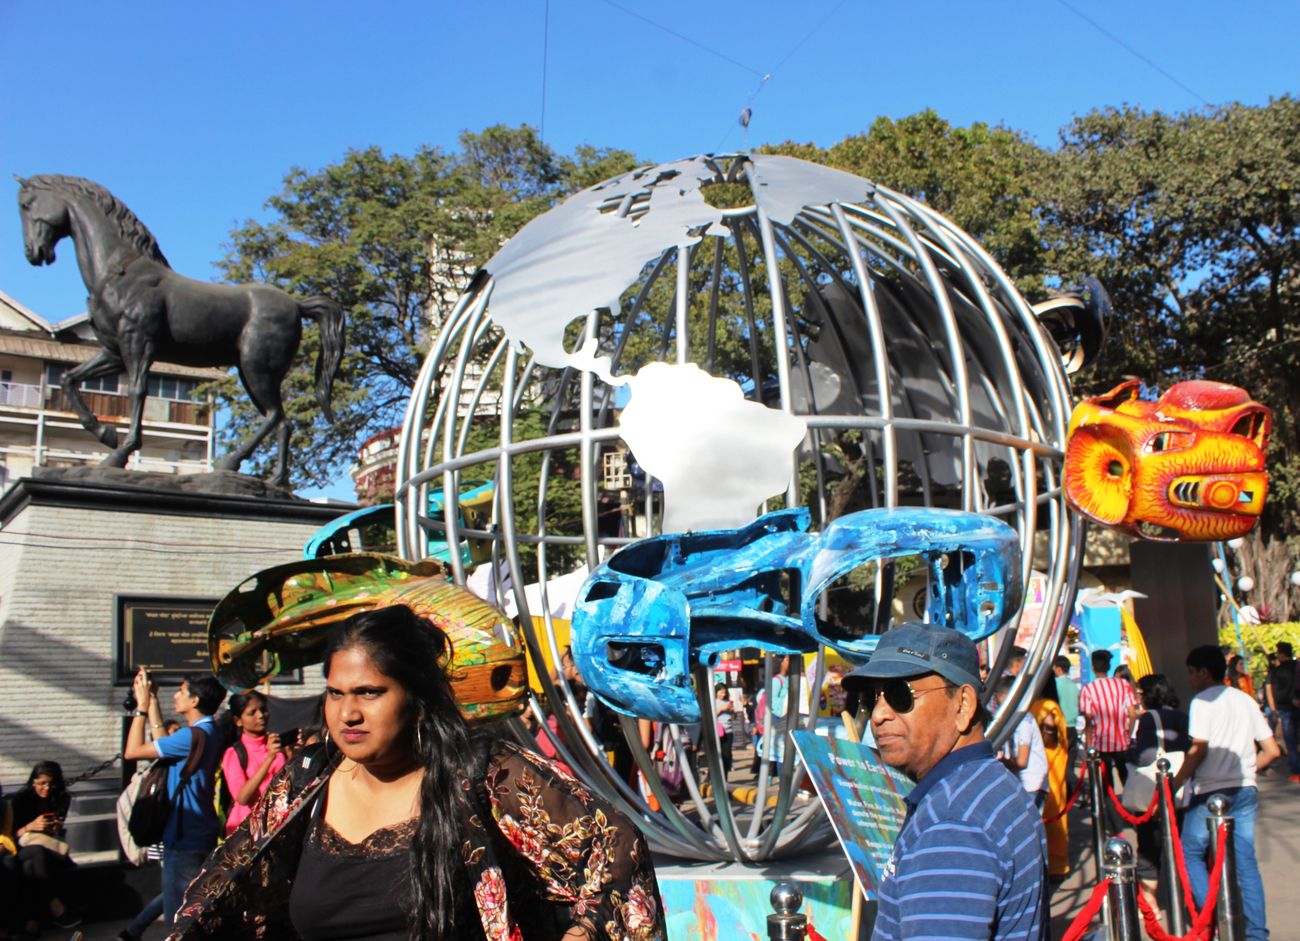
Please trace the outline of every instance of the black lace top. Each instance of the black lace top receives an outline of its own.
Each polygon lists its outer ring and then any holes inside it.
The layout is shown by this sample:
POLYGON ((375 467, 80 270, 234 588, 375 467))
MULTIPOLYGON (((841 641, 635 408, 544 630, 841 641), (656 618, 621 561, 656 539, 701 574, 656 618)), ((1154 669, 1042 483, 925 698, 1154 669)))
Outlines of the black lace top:
POLYGON ((416 821, 410 820, 377 830, 355 845, 338 834, 318 809, 309 826, 290 900, 290 916, 295 932, 306 941, 342 941, 346 939, 400 940, 408 938, 407 915, 410 886, 409 848, 416 821))

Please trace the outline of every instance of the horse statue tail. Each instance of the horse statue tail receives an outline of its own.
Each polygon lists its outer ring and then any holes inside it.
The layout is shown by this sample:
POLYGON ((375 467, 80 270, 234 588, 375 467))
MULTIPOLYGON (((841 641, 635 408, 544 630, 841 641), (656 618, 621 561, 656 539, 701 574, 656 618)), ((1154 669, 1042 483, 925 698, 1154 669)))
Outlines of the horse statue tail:
POLYGON ((343 355, 345 342, 345 314, 343 308, 336 302, 324 296, 315 296, 297 302, 302 316, 317 321, 320 333, 320 347, 315 366, 316 396, 319 404, 327 419, 332 423, 336 420, 331 404, 332 385, 336 376, 343 355))

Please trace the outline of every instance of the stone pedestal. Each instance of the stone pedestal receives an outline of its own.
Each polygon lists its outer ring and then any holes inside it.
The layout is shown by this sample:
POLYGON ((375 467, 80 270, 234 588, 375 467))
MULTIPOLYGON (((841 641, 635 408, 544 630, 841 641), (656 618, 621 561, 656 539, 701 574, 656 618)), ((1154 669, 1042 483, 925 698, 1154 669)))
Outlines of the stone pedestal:
MULTIPOLYGON (((22 783, 36 760, 56 760, 70 777, 115 754, 122 744, 122 701, 130 686, 115 682, 117 595, 219 599, 251 574, 263 568, 301 558, 303 545, 315 530, 352 507, 311 503, 267 490, 239 475, 202 475, 210 480, 189 480, 185 489, 170 489, 150 475, 122 472, 110 477, 53 475, 22 479, 0 499, 0 781, 7 787, 22 783)), ((320 690, 320 678, 313 672, 302 686, 285 689, 304 697, 320 690)), ((170 712, 170 688, 164 684, 161 697, 165 716, 170 712)))

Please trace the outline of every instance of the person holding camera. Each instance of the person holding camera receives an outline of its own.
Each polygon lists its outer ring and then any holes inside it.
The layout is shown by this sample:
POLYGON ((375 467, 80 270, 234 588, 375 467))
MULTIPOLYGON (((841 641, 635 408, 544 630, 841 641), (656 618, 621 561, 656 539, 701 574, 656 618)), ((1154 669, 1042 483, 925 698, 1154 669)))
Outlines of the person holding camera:
POLYGON ((233 801, 225 822, 225 833, 228 837, 248 817, 253 805, 268 788, 273 777, 287 763, 279 734, 268 732, 269 704, 266 696, 255 690, 231 696, 230 711, 237 735, 236 740, 225 752, 222 762, 222 771, 226 787, 233 801))
POLYGON ((124 760, 161 760, 169 766, 168 791, 172 798, 172 808, 163 836, 163 867, 164 923, 170 927, 187 886, 201 870, 202 864, 217 842, 221 830, 214 804, 215 774, 225 748, 224 738, 213 718, 227 692, 211 674, 194 673, 186 677, 172 697, 173 709, 187 724, 175 733, 146 741, 146 721, 156 734, 164 732, 156 686, 142 667, 132 683, 136 703, 123 754, 124 760), (182 771, 192 748, 202 748, 195 772, 183 780, 182 771))

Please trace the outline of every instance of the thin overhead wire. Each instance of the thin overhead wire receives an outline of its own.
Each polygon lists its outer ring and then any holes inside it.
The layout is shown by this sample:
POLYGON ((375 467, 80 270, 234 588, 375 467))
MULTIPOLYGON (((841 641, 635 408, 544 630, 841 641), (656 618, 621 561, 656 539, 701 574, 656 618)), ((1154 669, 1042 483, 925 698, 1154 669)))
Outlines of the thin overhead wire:
POLYGON ((826 13, 782 59, 769 72, 765 78, 769 78, 776 74, 848 1, 849 0, 841 0, 830 11, 826 13))
MULTIPOLYGON (((752 110, 753 103, 774 75, 785 66, 788 62, 849 0, 841 0, 833 7, 778 61, 777 65, 768 72, 763 74, 741 109, 741 113, 752 110)), ((734 126, 728 128, 715 150, 720 152, 734 130, 734 126)), ((745 148, 748 152, 748 120, 742 124, 746 132, 745 136, 746 140, 745 148)))
POLYGON ((653 20, 612 0, 601 0, 607 5, 616 9, 680 40, 696 47, 722 60, 755 76, 762 78, 764 73, 718 50, 704 44, 671 28, 653 20))
POLYGON ((539 140, 544 143, 545 139, 545 127, 547 91, 548 58, 549 36, 549 0, 545 0, 544 9, 543 49, 541 87, 541 112, 539 124, 539 140))
POLYGON ((1057 3, 1087 23, 1097 31, 1158 73, 1207 106, 1211 104, 1207 99, 1192 88, 1086 14, 1065 0, 1057 0, 1057 3))

